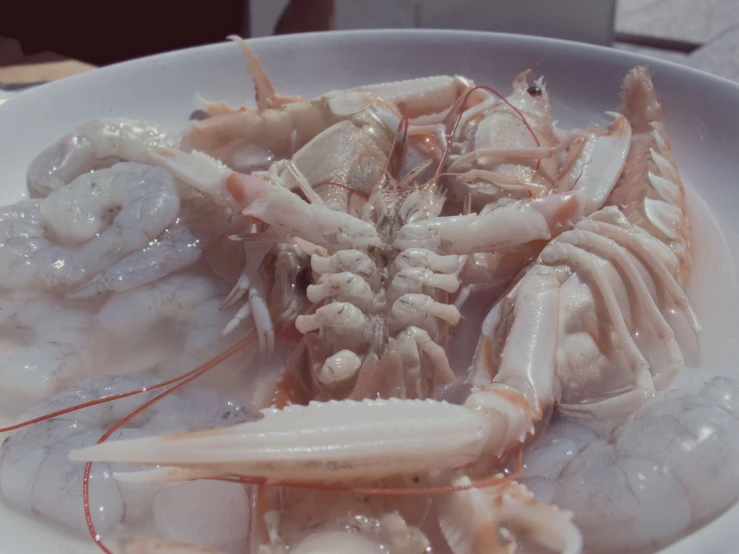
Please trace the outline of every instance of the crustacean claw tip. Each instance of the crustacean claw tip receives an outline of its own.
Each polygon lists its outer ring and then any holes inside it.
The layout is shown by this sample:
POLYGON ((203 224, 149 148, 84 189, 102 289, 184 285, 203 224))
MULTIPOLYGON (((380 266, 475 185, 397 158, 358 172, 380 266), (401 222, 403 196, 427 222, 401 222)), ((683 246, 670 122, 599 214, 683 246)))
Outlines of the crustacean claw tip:
POLYGON ((171 148, 153 148, 148 150, 151 163, 169 170, 175 177, 223 206, 231 206, 233 200, 228 194, 225 184, 227 177, 233 173, 227 166, 218 160, 204 153, 197 151, 186 152, 171 148))

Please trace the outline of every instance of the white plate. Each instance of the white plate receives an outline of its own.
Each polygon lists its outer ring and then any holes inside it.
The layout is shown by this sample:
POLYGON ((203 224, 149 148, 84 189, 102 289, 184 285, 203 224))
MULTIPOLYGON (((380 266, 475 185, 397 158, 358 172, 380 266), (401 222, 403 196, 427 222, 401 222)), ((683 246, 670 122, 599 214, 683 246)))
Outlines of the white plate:
MULTIPOLYGON (((340 32, 263 38, 252 42, 279 91, 311 97, 325 91, 364 84, 440 74, 460 74, 508 93, 515 73, 538 64, 550 90, 555 118, 566 128, 593 120, 605 121, 603 112, 616 107, 621 81, 629 68, 640 63, 648 64, 663 104, 665 121, 681 173, 688 187, 698 191, 716 217, 706 217, 701 198, 691 193, 691 210, 699 221, 696 227, 696 264, 690 293, 706 331, 702 365, 733 371, 739 350, 734 264, 737 258, 739 221, 739 86, 729 81, 663 61, 649 59, 616 50, 556 40, 509 35, 450 31, 392 31, 340 32)), ((196 107, 195 91, 210 99, 222 99, 234 104, 253 103, 253 86, 245 70, 245 62, 237 45, 227 43, 175 52, 104 68, 30 90, 0 106, 0 203, 16 201, 25 193, 25 170, 34 156, 64 133, 89 120, 113 115, 154 120, 178 132, 196 107)), ((88 542, 65 539, 4 508, 0 514, 0 554, 97 552, 88 542)), ((708 554, 735 551, 739 536, 739 508, 735 508, 695 534, 663 552, 673 554, 701 553, 708 554)))

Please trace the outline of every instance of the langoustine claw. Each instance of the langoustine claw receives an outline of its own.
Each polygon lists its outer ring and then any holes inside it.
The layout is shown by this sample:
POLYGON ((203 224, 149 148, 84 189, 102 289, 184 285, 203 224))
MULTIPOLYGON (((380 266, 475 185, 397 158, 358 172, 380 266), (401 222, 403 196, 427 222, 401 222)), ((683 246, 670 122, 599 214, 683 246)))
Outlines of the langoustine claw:
POLYGON ((159 149, 152 153, 154 158, 181 179, 222 205, 229 206, 246 216, 252 217, 273 226, 287 235, 293 235, 333 251, 350 247, 380 245, 380 240, 374 226, 349 214, 332 209, 324 205, 308 203, 290 190, 255 176, 234 172, 217 160, 199 152, 187 154, 179 151, 159 149))
POLYGON ((110 442, 70 453, 71 459, 90 461, 115 461, 145 465, 173 465, 184 469, 172 472, 155 470, 152 474, 127 475, 120 478, 179 480, 191 473, 200 477, 232 474, 264 478, 269 482, 292 480, 308 482, 345 482, 380 479, 400 474, 419 474, 429 467, 437 469, 457 469, 481 458, 485 452, 501 456, 511 443, 521 442, 533 429, 526 407, 516 401, 497 396, 495 392, 482 391, 472 395, 464 407, 431 400, 350 400, 289 406, 283 409, 264 409, 261 420, 216 431, 155 437, 133 441, 110 442), (498 418, 497 409, 508 411, 509 421, 498 418), (389 424, 396 430, 393 435, 387 434, 389 424))
MULTIPOLYGON (((440 528, 454 554, 509 554, 515 546, 515 536, 521 535, 531 542, 562 554, 579 554, 582 549, 582 537, 572 521, 572 513, 538 501, 525 486, 514 482, 506 482, 483 489, 470 488, 441 496, 437 503, 440 528), (507 529, 514 536, 502 541, 498 529, 507 529)), ((465 487, 472 485, 468 477, 459 477, 453 484, 465 487)))
MULTIPOLYGON (((263 410, 261 420, 218 431, 173 435, 104 444, 70 453, 70 459, 92 461, 101 460, 164 466, 147 472, 116 474, 116 478, 136 482, 176 481, 209 477, 247 476, 278 484, 282 482, 360 484, 399 476, 425 475, 430 468, 442 475, 450 470, 468 469, 484 460, 499 459, 511 445, 520 444, 533 430, 528 404, 511 387, 499 385, 472 394, 463 407, 430 400, 375 400, 330 402, 263 410)), ((579 534, 572 524, 568 513, 538 504, 521 485, 510 484, 495 488, 488 493, 472 490, 450 492, 449 500, 438 505, 442 528, 455 554, 478 552, 472 547, 497 544, 497 534, 501 525, 509 525, 513 531, 525 528, 535 540, 556 550, 570 554, 579 553, 579 534), (460 521, 459 510, 471 519, 460 521), (465 539, 461 534, 468 531, 474 539, 465 539)), ((453 486, 473 487, 465 477, 453 482, 453 486)))
POLYGON ((494 251, 517 246, 531 242, 550 239, 572 225, 582 213, 582 203, 576 195, 551 195, 540 199, 508 203, 466 215, 440 217, 409 223, 402 227, 395 238, 395 246, 401 249, 418 248, 428 248, 443 255, 494 251))

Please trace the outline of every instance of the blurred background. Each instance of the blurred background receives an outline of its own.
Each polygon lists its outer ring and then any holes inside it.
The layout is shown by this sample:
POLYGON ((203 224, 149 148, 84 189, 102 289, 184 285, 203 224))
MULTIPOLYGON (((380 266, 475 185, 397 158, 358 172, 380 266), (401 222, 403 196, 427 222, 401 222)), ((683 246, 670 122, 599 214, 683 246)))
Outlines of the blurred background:
POLYGON ((127 0, 124 4, 114 5, 88 0, 37 3, 30 0, 6 0, 0 22, 0 83, 27 82, 30 74, 39 81, 50 80, 70 73, 170 50, 221 41, 229 34, 256 37, 300 32, 379 28, 433 28, 499 31, 562 38, 640 52, 703 69, 739 81, 739 0, 332 0, 220 0, 216 2, 187 4, 170 0, 127 0))

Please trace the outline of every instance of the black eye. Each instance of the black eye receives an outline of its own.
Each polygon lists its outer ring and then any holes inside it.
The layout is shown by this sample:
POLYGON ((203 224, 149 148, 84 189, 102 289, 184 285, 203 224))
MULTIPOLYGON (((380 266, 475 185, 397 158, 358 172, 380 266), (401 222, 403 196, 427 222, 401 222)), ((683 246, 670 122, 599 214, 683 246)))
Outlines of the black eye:
POLYGON ((535 97, 541 96, 542 92, 541 88, 537 85, 533 85, 527 89, 527 93, 532 96, 535 97))

